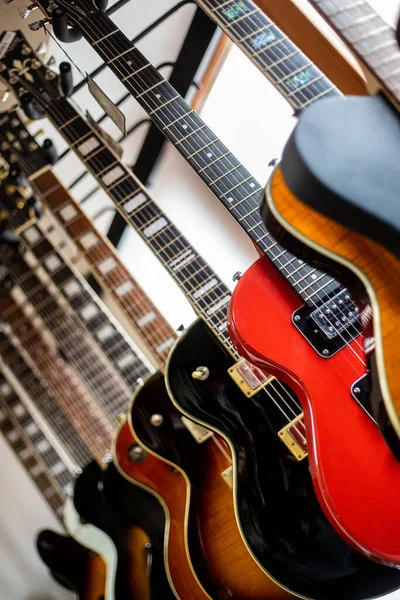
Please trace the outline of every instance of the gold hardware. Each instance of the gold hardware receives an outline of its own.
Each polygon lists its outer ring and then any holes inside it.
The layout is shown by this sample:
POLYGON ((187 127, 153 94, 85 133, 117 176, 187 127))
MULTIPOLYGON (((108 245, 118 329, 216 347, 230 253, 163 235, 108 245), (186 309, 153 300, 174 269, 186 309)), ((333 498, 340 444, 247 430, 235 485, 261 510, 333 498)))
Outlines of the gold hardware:
POLYGON ((11 184, 7 184, 5 187, 5 191, 8 196, 9 194, 9 196, 13 194, 17 191, 17 187, 15 185, 11 184))
POLYGON ((195 371, 192 372, 192 378, 198 380, 203 381, 209 378, 210 372, 208 368, 204 366, 198 366, 195 371))
POLYGON ((271 382, 274 378, 273 376, 264 374, 262 371, 243 358, 234 365, 228 369, 228 373, 244 394, 249 398, 255 395, 263 388, 271 382))
POLYGON ((192 421, 186 417, 182 415, 181 420, 182 422, 194 438, 197 443, 201 444, 212 436, 213 432, 202 426, 192 421))
POLYGON ((229 467, 221 473, 222 478, 229 487, 231 490, 233 487, 233 466, 231 466, 229 467))
POLYGON ((122 425, 126 422, 126 415, 124 413, 120 413, 117 417, 117 422, 122 425))
POLYGON ((0 209, 0 221, 6 220, 9 216, 9 212, 5 209, 0 209))
POLYGON ((150 422, 154 427, 158 427, 162 425, 164 421, 164 419, 162 415, 157 413, 155 414, 153 414, 150 418, 150 422))
POLYGON ((300 461, 308 456, 307 447, 307 443, 305 437, 305 430, 303 427, 301 432, 297 426, 299 422, 303 422, 303 414, 301 414, 292 421, 286 426, 278 432, 278 435, 296 459, 300 461))
POLYGON ((130 462, 134 463, 138 463, 143 462, 147 455, 146 451, 140 446, 137 444, 133 444, 128 448, 127 453, 127 457, 130 462))
POLYGON ((17 202, 17 208, 20 209, 24 208, 25 204, 26 203, 21 200, 17 202))

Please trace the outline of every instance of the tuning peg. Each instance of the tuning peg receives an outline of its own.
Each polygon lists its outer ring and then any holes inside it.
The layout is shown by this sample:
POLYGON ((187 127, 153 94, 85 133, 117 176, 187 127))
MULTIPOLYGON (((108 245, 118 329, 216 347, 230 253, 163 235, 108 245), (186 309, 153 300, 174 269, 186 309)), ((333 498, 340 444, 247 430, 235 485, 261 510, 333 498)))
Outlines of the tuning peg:
POLYGON ((31 12, 38 9, 38 6, 34 4, 30 4, 32 5, 23 5, 17 8, 17 10, 22 19, 26 19, 31 12))
POLYGON ((47 19, 42 19, 44 20, 37 21, 32 23, 28 25, 28 28, 32 31, 38 31, 43 28, 45 27, 45 25, 49 23, 49 20, 47 19))
POLYGON ((1 102, 5 103, 8 99, 10 94, 9 90, 5 90, 2 94, 0 98, 1 102))

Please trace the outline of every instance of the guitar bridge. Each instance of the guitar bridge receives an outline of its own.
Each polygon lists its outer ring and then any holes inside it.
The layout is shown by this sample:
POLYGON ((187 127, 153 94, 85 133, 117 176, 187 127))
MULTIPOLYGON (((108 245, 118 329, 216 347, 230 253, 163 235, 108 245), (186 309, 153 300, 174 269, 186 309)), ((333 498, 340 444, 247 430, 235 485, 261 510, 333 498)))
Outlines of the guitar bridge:
POLYGON ((306 436, 305 431, 304 417, 302 413, 277 433, 278 435, 296 459, 300 461, 308 456, 306 436))
POLYGON ((231 377, 244 394, 246 396, 250 398, 259 392, 263 388, 271 382, 275 378, 271 375, 267 375, 243 358, 240 361, 227 370, 231 377))

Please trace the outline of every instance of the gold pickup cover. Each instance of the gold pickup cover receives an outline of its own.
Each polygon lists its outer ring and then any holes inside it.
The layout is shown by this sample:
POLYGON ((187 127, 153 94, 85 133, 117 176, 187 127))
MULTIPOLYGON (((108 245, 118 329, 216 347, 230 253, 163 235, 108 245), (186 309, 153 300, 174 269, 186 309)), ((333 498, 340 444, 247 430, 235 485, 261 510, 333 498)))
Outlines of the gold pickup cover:
POLYGON ((274 378, 273 376, 264 374, 262 371, 243 358, 228 370, 228 373, 245 395, 250 398, 259 392, 264 387, 270 383, 274 378))

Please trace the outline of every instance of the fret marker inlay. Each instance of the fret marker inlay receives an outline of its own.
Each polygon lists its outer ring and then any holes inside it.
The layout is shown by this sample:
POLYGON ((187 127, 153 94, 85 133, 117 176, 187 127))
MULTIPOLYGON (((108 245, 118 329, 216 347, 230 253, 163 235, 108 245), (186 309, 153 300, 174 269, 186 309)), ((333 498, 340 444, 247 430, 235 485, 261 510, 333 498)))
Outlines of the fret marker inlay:
POLYGON ((168 224, 167 220, 163 217, 161 217, 156 220, 150 225, 143 230, 143 233, 147 239, 148 238, 151 237, 157 233, 162 229, 168 224))
POLYGON ((112 257, 110 257, 105 260, 97 265, 98 268, 100 272, 104 275, 105 275, 112 271, 117 265, 116 260, 112 257))
POLYGON ((70 221, 77 216, 78 213, 75 207, 71 204, 69 204, 60 210, 59 213, 61 216, 64 222, 68 222, 70 221))
POLYGON ((81 237, 79 241, 85 250, 88 250, 92 248, 98 244, 99 240, 97 236, 94 232, 90 231, 82 236, 81 237))
POLYGON ((80 154, 84 157, 88 154, 90 153, 100 145, 100 143, 95 136, 91 137, 79 146, 77 146, 77 149, 80 154))
POLYGON ((81 288, 77 281, 75 280, 71 280, 65 284, 64 289, 65 294, 70 298, 81 292, 81 288))
POLYGON ((109 186, 114 183, 122 176, 125 174, 124 170, 118 165, 112 169, 101 178, 105 186, 109 186))
POLYGON ((98 329, 96 334, 98 338, 101 342, 103 342, 108 339, 114 335, 114 330, 112 326, 108 324, 105 324, 104 326, 98 329))
POLYGON ((150 311, 137 320, 137 325, 142 328, 143 327, 144 327, 154 320, 156 317, 156 313, 155 315, 154 311, 150 311))
POLYGON ((128 293, 134 288, 133 283, 129 280, 128 280, 122 284, 118 287, 117 287, 115 291, 118 297, 122 297, 128 293))
POLYGON ((40 233, 36 227, 32 227, 28 229, 23 234, 25 238, 30 245, 34 244, 41 238, 41 234, 40 233))
POLYGON ((90 303, 85 306, 81 311, 81 315, 84 320, 89 321, 99 313, 99 310, 96 304, 92 303, 90 303))
POLYGON ((45 264, 49 272, 53 272, 60 268, 62 265, 62 263, 60 259, 57 255, 51 255, 51 256, 44 260, 44 264, 45 264))

